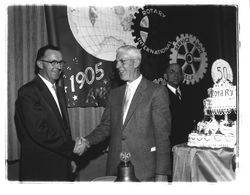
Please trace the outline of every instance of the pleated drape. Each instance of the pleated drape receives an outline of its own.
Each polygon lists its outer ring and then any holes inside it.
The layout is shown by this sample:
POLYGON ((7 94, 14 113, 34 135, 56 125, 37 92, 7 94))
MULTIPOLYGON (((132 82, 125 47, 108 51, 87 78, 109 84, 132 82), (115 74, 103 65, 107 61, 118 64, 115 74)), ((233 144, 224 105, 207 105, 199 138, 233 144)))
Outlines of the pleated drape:
POLYGON ((90 107, 86 108, 68 108, 69 116, 70 120, 71 130, 73 138, 77 137, 84 136, 88 135, 99 123, 101 119, 102 114, 104 110, 104 108, 103 107, 99 107, 95 108, 93 107, 90 107))
POLYGON ((7 66, 8 72, 8 160, 14 160, 19 158, 19 143, 17 139, 15 126, 14 121, 14 114, 15 106, 14 106, 17 95, 17 91, 19 87, 26 83, 34 78, 34 72, 36 53, 39 48, 47 43, 46 25, 45 20, 44 14, 44 10, 43 6, 12 6, 8 8, 8 62, 7 66))
MULTIPOLYGON (((8 59, 7 63, 8 75, 8 117, 7 144, 8 152, 7 156, 8 160, 15 160, 19 159, 20 151, 20 147, 16 132, 16 128, 14 122, 15 101, 17 96, 18 89, 24 84, 32 80, 35 75, 34 73, 35 63, 34 63, 38 49, 48 43, 44 6, 9 6, 7 11, 8 15, 8 44, 8 59)), ((104 108, 68 108, 73 138, 77 136, 85 136, 99 123, 104 108)))

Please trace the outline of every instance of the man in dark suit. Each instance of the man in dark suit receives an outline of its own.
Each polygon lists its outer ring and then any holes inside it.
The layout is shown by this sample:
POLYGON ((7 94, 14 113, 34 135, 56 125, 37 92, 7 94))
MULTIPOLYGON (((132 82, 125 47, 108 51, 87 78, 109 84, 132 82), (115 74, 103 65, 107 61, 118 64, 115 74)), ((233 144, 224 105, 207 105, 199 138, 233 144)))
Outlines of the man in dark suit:
POLYGON ((183 143, 187 142, 188 138, 188 135, 191 131, 192 125, 192 121, 190 115, 190 111, 187 107, 188 102, 185 102, 185 94, 182 93, 180 88, 183 80, 183 72, 182 68, 179 64, 175 63, 169 65, 166 69, 167 81, 167 88, 169 93, 170 103, 170 108, 172 119, 172 124, 170 137, 171 145, 172 146, 183 143))
POLYGON ((117 50, 116 61, 116 67, 122 80, 127 82, 127 84, 111 90, 107 104, 100 123, 86 138, 90 145, 94 145, 99 143, 108 137, 110 137, 108 156, 107 169, 106 174, 116 176, 118 167, 120 160, 120 152, 129 152, 131 155, 131 161, 135 168, 135 174, 138 179, 142 181, 167 181, 167 175, 171 175, 170 154, 170 143, 169 139, 171 123, 171 119, 169 107, 169 100, 168 93, 165 87, 154 83, 148 80, 141 75, 140 71, 141 55, 140 50, 133 46, 122 46, 117 50))
POLYGON ((48 45, 39 49, 36 61, 36 68, 38 75, 31 81, 23 86, 19 89, 16 104, 15 120, 18 137, 21 145, 20 166, 20 181, 69 181, 71 173, 75 171, 76 167, 75 163, 72 160, 73 152, 80 154, 83 152, 81 145, 72 140, 64 91, 62 87, 56 86, 56 82, 61 74, 64 63, 60 50, 56 47, 48 45))

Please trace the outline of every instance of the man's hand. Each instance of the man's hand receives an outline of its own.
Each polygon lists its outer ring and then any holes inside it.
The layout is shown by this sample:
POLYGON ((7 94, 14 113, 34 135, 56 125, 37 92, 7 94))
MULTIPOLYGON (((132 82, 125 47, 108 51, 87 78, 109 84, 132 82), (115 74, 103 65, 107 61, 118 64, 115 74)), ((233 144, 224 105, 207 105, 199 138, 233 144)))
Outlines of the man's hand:
POLYGON ((79 155, 80 157, 90 146, 87 140, 82 137, 80 138, 77 137, 75 141, 75 146, 73 151, 74 153, 79 155))

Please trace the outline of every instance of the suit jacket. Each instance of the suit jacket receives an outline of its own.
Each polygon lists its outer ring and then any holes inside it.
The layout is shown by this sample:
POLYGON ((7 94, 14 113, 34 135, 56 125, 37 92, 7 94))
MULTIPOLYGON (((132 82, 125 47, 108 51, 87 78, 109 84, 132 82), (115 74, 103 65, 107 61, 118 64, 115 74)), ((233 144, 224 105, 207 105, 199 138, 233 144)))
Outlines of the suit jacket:
POLYGON ((177 95, 176 95, 167 87, 169 93, 170 103, 170 108, 172 119, 171 125, 172 124, 170 137, 171 145, 172 146, 186 142, 187 142, 188 138, 188 134, 192 131, 192 121, 190 115, 190 111, 187 107, 187 102, 185 102, 185 96, 182 92, 182 99, 180 100, 177 95))
POLYGON ((150 180, 157 174, 166 175, 171 174, 170 155, 170 144, 169 137, 171 124, 171 119, 169 107, 168 94, 166 88, 147 80, 143 77, 134 95, 125 120, 124 125, 122 122, 122 114, 123 100, 126 86, 124 85, 115 89, 111 90, 108 102, 102 117, 101 122, 92 133, 85 138, 91 143, 89 144, 96 144, 102 141, 106 138, 110 136, 109 148, 106 175, 116 175, 118 166, 120 161, 120 151, 131 152, 131 161, 134 166, 136 177, 140 180, 150 180))
POLYGON ((53 181, 51 180, 62 181, 69 180, 70 166, 70 159, 71 159, 75 143, 72 139, 71 135, 64 91, 61 87, 57 87, 57 93, 62 115, 62 117, 54 99, 46 85, 38 75, 36 78, 19 89, 16 103, 15 120, 18 138, 21 145, 20 168, 20 180, 39 181, 53 181))

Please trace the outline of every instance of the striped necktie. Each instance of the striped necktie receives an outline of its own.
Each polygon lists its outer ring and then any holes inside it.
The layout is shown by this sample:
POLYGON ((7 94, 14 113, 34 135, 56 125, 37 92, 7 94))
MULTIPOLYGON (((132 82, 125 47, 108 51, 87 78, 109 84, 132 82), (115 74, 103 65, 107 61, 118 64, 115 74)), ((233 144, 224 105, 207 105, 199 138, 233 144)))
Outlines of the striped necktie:
POLYGON ((179 88, 176 89, 176 94, 181 101, 181 92, 179 88))

